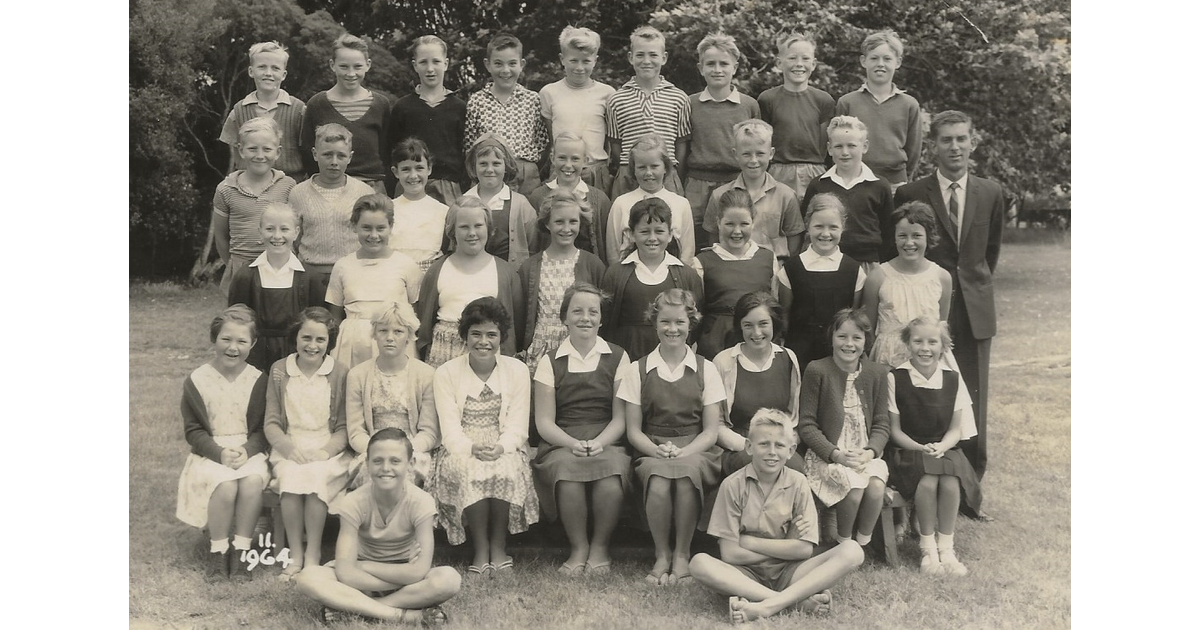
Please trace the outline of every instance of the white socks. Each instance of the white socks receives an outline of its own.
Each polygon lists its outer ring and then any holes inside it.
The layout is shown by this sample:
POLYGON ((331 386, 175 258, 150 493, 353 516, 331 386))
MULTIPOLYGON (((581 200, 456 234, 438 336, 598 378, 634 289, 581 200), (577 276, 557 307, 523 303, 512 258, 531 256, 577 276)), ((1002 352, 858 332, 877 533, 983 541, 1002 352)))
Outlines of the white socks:
POLYGON ((230 545, 228 539, 222 539, 220 540, 210 540, 210 553, 223 553, 227 551, 230 545))
POLYGON ((234 535, 232 546, 235 550, 242 551, 249 550, 251 547, 251 539, 250 537, 234 535))
POLYGON ((870 544, 872 539, 872 535, 868 534, 857 533, 855 536, 855 541, 861 546, 865 547, 870 544))

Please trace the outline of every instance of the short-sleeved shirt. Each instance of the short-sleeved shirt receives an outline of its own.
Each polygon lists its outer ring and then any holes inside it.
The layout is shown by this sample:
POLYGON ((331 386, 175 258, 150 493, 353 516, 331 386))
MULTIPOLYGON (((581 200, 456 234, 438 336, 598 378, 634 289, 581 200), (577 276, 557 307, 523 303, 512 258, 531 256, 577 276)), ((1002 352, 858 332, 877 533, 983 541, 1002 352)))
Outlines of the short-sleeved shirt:
POLYGON ((286 204, 291 190, 296 184, 294 180, 278 170, 272 170, 272 182, 260 193, 256 195, 248 191, 240 185, 238 178, 244 171, 239 170, 231 173, 218 185, 214 194, 213 205, 214 214, 227 218, 229 226, 229 251, 231 255, 251 260, 263 252, 265 247, 262 240, 260 229, 261 214, 268 204, 273 202, 286 204))
MULTIPOLYGON (((761 246, 770 248, 777 257, 789 257, 787 241, 787 237, 799 235, 804 232, 805 228, 800 208, 800 200, 792 189, 785 184, 779 182, 768 173, 761 193, 752 194, 752 201, 755 207, 755 217, 752 229, 752 238, 761 246)), ((748 190, 743 175, 739 174, 736 179, 715 189, 709 199, 703 219, 703 226, 706 231, 715 234, 718 226, 719 212, 719 200, 724 193, 733 189, 748 190)))
MULTIPOLYGON (((689 347, 683 360, 673 370, 668 366, 660 353, 660 349, 656 347, 647 357, 646 373, 657 370, 659 378, 668 383, 676 382, 685 376, 688 367, 694 372, 698 371, 698 362, 702 361, 704 365, 702 401, 703 407, 726 400, 725 390, 718 371, 708 360, 697 356, 689 347)), ((620 399, 640 406, 642 402, 641 394, 642 386, 638 362, 632 362, 622 370, 618 371, 617 378, 620 382, 617 395, 620 399)))
POLYGON ((608 157, 605 146, 606 124, 605 116, 607 100, 616 90, 609 85, 594 80, 590 86, 579 88, 572 87, 564 79, 545 85, 540 92, 541 115, 550 121, 552 138, 563 132, 572 132, 580 136, 585 143, 587 160, 591 162, 605 161, 608 157))
POLYGON ((411 560, 416 554, 417 548, 416 531, 419 526, 436 515, 436 503, 431 495, 406 481, 403 496, 387 517, 381 514, 372 494, 372 485, 364 486, 334 501, 330 509, 331 513, 341 516, 341 527, 357 529, 359 538, 359 559, 380 562, 402 562, 411 560))
POLYGON ((674 151, 674 143, 681 138, 690 138, 692 131, 689 96, 661 76, 659 83, 650 93, 642 90, 632 78, 608 98, 606 109, 607 136, 619 140, 621 144, 620 164, 625 165, 629 163, 629 152, 634 143, 644 135, 654 133, 660 136, 665 143, 669 158, 674 164, 678 163, 674 151))
POLYGON ((464 149, 469 148, 483 133, 492 132, 502 136, 515 158, 537 163, 549 142, 549 135, 541 111, 541 104, 538 94, 518 84, 507 101, 501 102, 491 91, 491 82, 485 88, 470 95, 467 104, 464 138, 464 149))
POLYGON ((764 493, 752 463, 724 479, 719 489, 707 530, 711 536, 736 542, 743 533, 762 538, 780 540, 786 539, 803 540, 815 545, 818 541, 817 511, 807 478, 797 471, 784 467, 769 494, 764 493))
MULTIPOLYGON (((553 359, 568 357, 567 373, 586 373, 593 372, 598 368, 602 354, 610 354, 612 350, 608 343, 598 337, 594 346, 585 356, 580 354, 568 338, 563 341, 553 355, 553 359)), ((555 386, 551 354, 542 355, 536 368, 533 380, 551 387, 555 386)), ((621 359, 617 367, 616 373, 618 379, 630 362, 626 353, 621 359)))

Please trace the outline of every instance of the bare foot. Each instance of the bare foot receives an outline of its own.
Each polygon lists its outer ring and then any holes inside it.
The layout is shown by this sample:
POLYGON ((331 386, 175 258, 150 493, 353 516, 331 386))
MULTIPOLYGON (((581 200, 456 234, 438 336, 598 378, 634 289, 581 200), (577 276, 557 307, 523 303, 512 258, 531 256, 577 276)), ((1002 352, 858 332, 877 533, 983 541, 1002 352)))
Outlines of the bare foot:
POLYGON ((729 598, 729 617, 730 623, 736 625, 744 623, 750 620, 745 617, 744 607, 749 603, 746 599, 734 596, 729 598))
POLYGON ((739 612, 742 619, 741 623, 754 621, 756 619, 768 616, 760 603, 752 603, 745 599, 741 599, 735 609, 735 614, 739 612))
POLYGON ((563 564, 564 568, 568 569, 568 572, 575 573, 582 572, 584 566, 587 562, 589 557, 589 550, 586 546, 581 548, 572 550, 569 556, 563 564))
POLYGON ((826 616, 830 614, 832 601, 832 596, 830 590, 826 589, 805 599, 797 605, 797 609, 802 612, 815 616, 826 616))
POLYGON ((419 626, 422 624, 423 614, 420 609, 396 609, 399 614, 396 620, 402 624, 408 626, 419 626))
POLYGON ((608 548, 595 545, 591 545, 586 562, 589 571, 602 568, 608 568, 611 564, 611 557, 608 548))

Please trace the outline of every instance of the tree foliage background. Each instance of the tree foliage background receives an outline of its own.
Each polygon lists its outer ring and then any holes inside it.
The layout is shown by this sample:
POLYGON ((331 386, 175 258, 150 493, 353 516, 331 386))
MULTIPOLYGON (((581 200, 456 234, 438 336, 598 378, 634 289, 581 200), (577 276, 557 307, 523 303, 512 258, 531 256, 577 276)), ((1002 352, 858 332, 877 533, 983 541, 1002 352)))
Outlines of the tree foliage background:
POLYGON ((256 41, 277 40, 288 46, 291 55, 284 89, 303 101, 333 84, 327 62, 331 40, 344 31, 368 37, 373 48, 368 87, 392 95, 404 94, 416 84, 406 50, 415 37, 434 32, 449 43, 451 60, 446 85, 463 97, 483 86, 485 42, 500 31, 512 32, 523 40, 528 63, 522 82, 534 91, 560 78, 557 37, 565 24, 591 27, 604 41, 594 78, 617 87, 629 79, 628 33, 647 22, 666 33, 669 56, 663 75, 689 94, 703 89, 694 48, 707 32, 723 31, 735 37, 743 56, 738 75, 739 90, 752 95, 782 82, 774 65, 775 39, 792 31, 806 32, 817 39, 819 64, 812 83, 836 97, 862 85, 859 45, 867 32, 884 28, 896 29, 907 47, 895 82, 918 100, 926 113, 958 108, 973 116, 980 143, 973 157, 975 173, 1000 181, 1012 196, 1070 189, 1070 0, 975 0, 969 3, 932 0, 474 0, 132 0, 130 18, 130 276, 184 276, 206 240, 212 192, 228 168, 228 148, 216 139, 231 105, 254 89, 247 70, 246 50, 256 41))

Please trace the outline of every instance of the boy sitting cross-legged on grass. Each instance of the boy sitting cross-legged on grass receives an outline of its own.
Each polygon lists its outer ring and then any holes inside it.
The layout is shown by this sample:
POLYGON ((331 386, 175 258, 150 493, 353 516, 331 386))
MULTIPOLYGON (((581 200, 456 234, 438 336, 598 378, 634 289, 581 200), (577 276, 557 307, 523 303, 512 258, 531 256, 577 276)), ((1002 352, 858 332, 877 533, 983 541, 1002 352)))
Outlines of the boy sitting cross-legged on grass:
POLYGON ((721 560, 701 552, 691 559, 690 570, 695 579, 712 589, 729 596, 730 622, 737 624, 776 614, 792 605, 811 614, 828 614, 831 603, 829 588, 860 565, 864 559, 861 547, 851 541, 844 542, 817 556, 812 556, 818 539, 817 512, 806 476, 784 465, 796 449, 797 441, 791 421, 785 412, 761 408, 750 421, 746 452, 750 454, 751 463, 722 481, 707 531, 719 539, 721 560))

